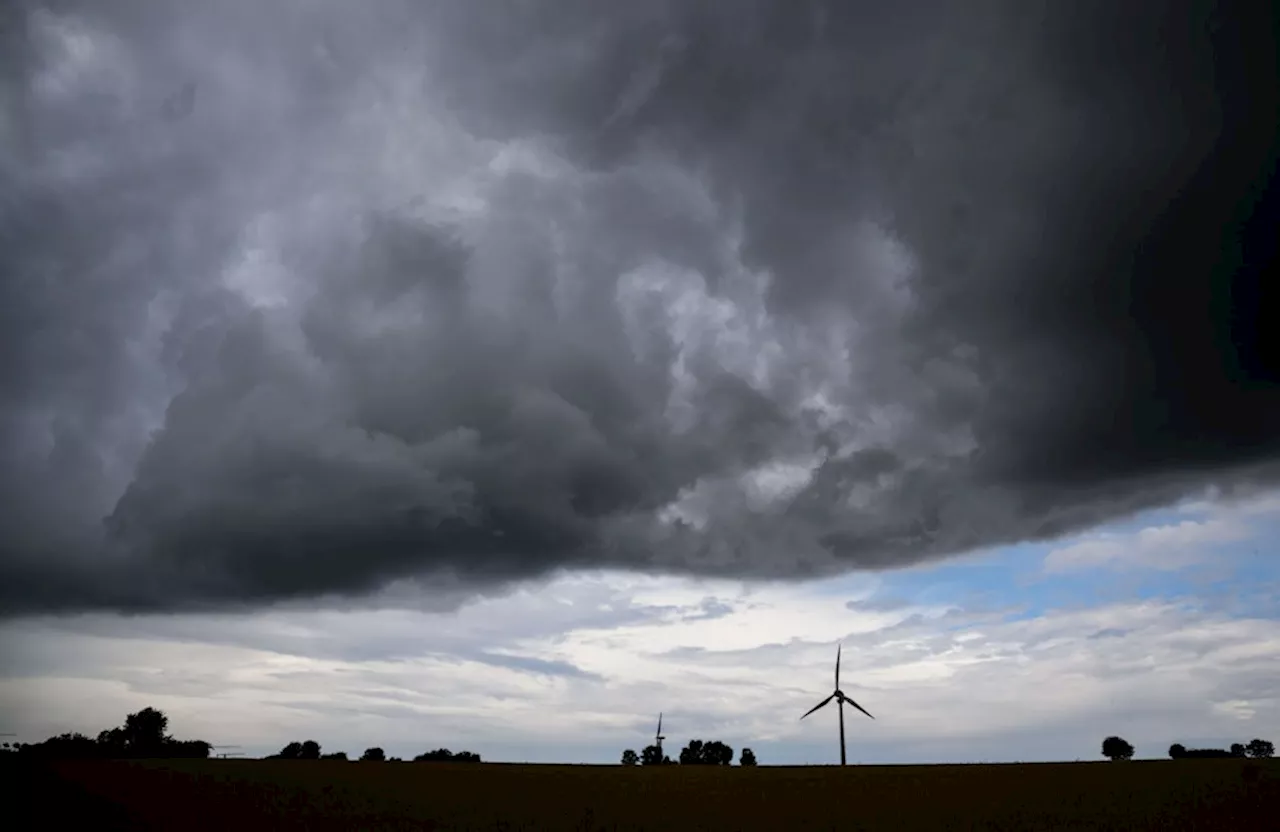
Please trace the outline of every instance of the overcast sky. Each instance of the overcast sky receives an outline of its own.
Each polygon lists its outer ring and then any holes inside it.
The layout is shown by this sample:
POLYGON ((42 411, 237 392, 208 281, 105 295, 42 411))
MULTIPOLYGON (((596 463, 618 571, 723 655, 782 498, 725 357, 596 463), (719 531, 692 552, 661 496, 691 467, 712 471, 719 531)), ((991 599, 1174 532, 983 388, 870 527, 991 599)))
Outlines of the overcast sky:
POLYGON ((67 727, 94 732, 146 703, 166 708, 178 733, 265 750, 308 736, 353 753, 374 742, 404 754, 446 743, 499 759, 611 760, 665 710, 671 739, 713 735, 779 763, 835 759, 831 714, 792 719, 826 694, 836 640, 846 642, 847 691, 878 718, 853 722, 854 760, 1093 757, 1103 732, 1120 731, 1141 747, 1246 740, 1277 720, 1277 697, 1260 669, 1278 658, 1273 532, 1279 519, 1280 391, 1272 283, 1276 91, 1271 23, 1219 3, 1209 10, 1159 2, 763 0, 197 1, 14 0, 0 11, 0 629, 4 663, 0 721, 29 740, 67 727))

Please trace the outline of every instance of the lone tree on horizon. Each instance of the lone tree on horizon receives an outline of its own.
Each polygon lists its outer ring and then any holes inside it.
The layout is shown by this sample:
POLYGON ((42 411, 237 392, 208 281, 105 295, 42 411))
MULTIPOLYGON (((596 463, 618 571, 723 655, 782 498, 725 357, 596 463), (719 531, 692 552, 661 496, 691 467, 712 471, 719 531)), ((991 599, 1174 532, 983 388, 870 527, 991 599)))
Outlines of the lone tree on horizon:
POLYGON ((156 751, 172 738, 167 733, 168 717, 162 712, 149 706, 140 711, 127 715, 123 729, 123 735, 129 748, 142 752, 156 751))
POLYGON ((1113 761, 1124 760, 1131 760, 1135 750, 1133 746, 1122 738, 1117 736, 1110 736, 1103 741, 1101 750, 1102 755, 1113 761))
POLYGON ((1256 738, 1248 743, 1245 747, 1246 753, 1251 757, 1256 759, 1269 758, 1274 756, 1275 751, 1274 744, 1269 741, 1256 738))
POLYGON ((1171 759, 1180 759, 1186 756, 1188 750, 1180 743, 1175 743, 1170 746, 1168 754, 1171 759))
POLYGON ((635 751, 631 749, 627 749, 622 753, 621 760, 621 764, 625 766, 636 766, 639 762, 639 758, 635 751))
POLYGON ((757 759, 752 749, 744 747, 741 751, 739 765, 745 767, 757 765, 757 759))

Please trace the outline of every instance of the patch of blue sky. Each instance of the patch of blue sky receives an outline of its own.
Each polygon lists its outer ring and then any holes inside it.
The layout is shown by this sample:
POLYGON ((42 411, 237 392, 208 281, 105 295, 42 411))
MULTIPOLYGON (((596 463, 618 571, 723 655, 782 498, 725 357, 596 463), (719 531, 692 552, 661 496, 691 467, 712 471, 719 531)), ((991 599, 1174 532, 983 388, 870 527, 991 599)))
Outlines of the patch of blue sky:
POLYGON ((1101 537, 1123 541, 1146 529, 1207 520, 1212 512, 1174 507, 1150 511, 1080 534, 1055 540, 1015 544, 897 570, 876 573, 870 581, 865 573, 834 578, 814 587, 823 596, 847 594, 854 608, 874 609, 896 606, 956 607, 971 612, 1003 612, 1006 620, 1038 617, 1053 609, 1070 609, 1137 600, 1186 600, 1197 606, 1225 610, 1237 615, 1280 617, 1280 560, 1274 555, 1272 541, 1280 540, 1280 515, 1258 515, 1247 518, 1252 534, 1241 540, 1212 544, 1199 562, 1179 568, 1133 568, 1121 562, 1050 573, 1044 569, 1044 558, 1054 550, 1101 537))
POLYGON ((954 607, 976 612, 1003 612, 1020 615, 1028 607, 1038 606, 1032 579, 1052 544, 1040 543, 1025 543, 962 555, 956 558, 876 573, 870 583, 865 575, 855 574, 825 581, 814 589, 822 595, 847 595, 854 608, 874 609, 892 606, 954 607))

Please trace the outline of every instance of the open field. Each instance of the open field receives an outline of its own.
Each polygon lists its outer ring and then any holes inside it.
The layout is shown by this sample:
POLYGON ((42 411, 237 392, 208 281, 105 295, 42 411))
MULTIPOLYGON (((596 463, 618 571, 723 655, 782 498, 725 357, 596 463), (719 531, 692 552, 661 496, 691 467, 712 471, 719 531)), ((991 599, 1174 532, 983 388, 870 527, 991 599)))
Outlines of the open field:
POLYGON ((1214 760, 941 766, 902 766, 625 769, 619 766, 481 765, 212 760, 208 761, 64 762, 41 768, 22 767, 5 777, 20 805, 35 813, 22 828, 68 828, 88 822, 93 829, 199 829, 669 830, 929 829, 1079 830, 1280 829, 1280 764, 1275 761, 1214 760))

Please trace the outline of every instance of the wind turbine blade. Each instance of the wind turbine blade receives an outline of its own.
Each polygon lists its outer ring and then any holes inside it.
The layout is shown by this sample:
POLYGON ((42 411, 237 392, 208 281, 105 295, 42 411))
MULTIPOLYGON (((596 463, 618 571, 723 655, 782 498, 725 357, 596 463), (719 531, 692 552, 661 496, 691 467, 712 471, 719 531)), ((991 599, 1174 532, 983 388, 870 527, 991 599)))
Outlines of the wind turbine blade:
POLYGON ((838 643, 837 660, 835 667, 835 689, 839 690, 840 686, 839 681, 839 676, 841 652, 841 645, 838 643))
POLYGON ((845 697, 844 701, 849 702, 847 703, 856 708, 870 718, 875 719, 872 715, 861 706, 853 700, 847 697, 845 697))
POLYGON ((662 713, 660 712, 657 728, 656 735, 661 735, 662 713))
POLYGON ((807 712, 800 718, 801 720, 828 704, 834 697, 834 693, 807 712))

